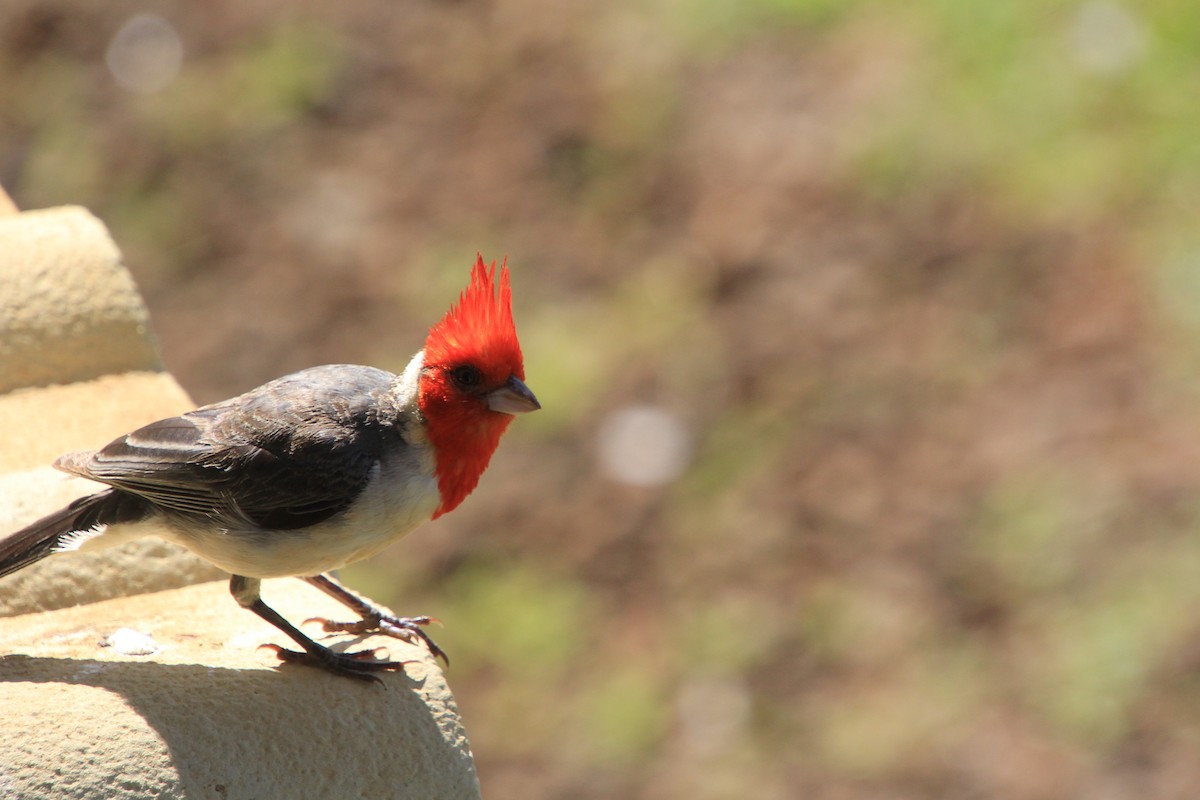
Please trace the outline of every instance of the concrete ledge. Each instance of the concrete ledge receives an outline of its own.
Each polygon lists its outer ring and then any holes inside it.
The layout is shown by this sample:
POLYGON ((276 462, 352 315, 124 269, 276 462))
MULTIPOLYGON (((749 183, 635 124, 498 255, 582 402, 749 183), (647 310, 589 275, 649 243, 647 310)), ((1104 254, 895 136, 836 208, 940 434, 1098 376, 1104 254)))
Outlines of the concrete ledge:
MULTIPOLYGON (((448 685, 425 649, 383 636, 354 641, 351 647, 385 647, 395 659, 416 659, 401 673, 382 674, 382 685, 359 683, 304 666, 279 665, 273 654, 257 647, 264 642, 290 643, 278 631, 236 605, 222 582, 8 619, 0 630, 0 756, 0 796, 26 798, 118 798, 280 798, 474 798, 480 796, 470 752, 448 685), (138 631, 160 649, 148 655, 131 655, 100 644, 122 627, 138 631)), ((346 609, 301 581, 282 579, 264 583, 264 599, 287 617, 298 621, 317 614, 342 619, 346 609)))
MULTIPOLYGON (((149 538, 101 551, 53 556, 0 580, 0 617, 69 607, 101 600, 163 590, 221 578, 226 574, 182 548, 162 540, 149 538)), ((0 537, 100 487, 92 482, 68 476, 49 467, 0 475, 0 537)))
POLYGON ((136 371, 109 375, 77 383, 16 390, 0 397, 0 422, 4 427, 4 441, 0 447, 0 472, 11 472, 49 466, 59 455, 72 450, 97 449, 115 438, 149 422, 189 410, 195 406, 172 376, 163 372, 136 371))
MULTIPOLYGON (((0 397, 0 430, 6 431, 5 441, 0 447, 0 537, 18 529, 80 496, 102 489, 98 484, 64 475, 48 466, 59 454, 74 450, 97 449, 125 432, 154 420, 190 409, 193 405, 172 377, 164 373, 132 372, 69 385, 20 390, 0 397)), ((165 541, 147 539, 109 550, 55 556, 0 580, 0 616, 59 608, 120 596, 178 587, 220 577, 223 573, 212 565, 165 541)))
MULTIPOLYGON (((105 227, 83 208, 65 208, 0 216, 0 393, 0 429, 6 433, 0 448, 0 537, 101 486, 56 472, 49 465, 64 452, 100 448, 117 436, 155 420, 191 409, 194 405, 172 377, 163 371, 148 328, 148 314, 105 227)), ((182 549, 162 541, 146 540, 110 550, 53 557, 0 580, 0 616, 64 607, 124 595, 173 588, 221 576, 220 571, 182 549)))
POLYGON ((161 369, 160 359, 149 335, 148 316, 128 272, 121 265, 120 254, 103 225, 84 208, 67 207, 0 217, 0 241, 3 245, 0 278, 0 393, 22 387, 72 382, 132 370, 161 369))

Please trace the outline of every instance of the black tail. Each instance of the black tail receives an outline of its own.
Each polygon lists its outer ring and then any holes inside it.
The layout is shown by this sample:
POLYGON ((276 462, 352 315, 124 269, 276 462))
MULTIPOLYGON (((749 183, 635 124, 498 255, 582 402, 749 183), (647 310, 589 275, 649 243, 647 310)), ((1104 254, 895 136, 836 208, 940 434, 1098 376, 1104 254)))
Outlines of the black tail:
POLYGON ((114 488, 80 498, 65 507, 34 522, 0 541, 0 578, 52 555, 68 534, 90 530, 98 526, 124 522, 133 522, 144 518, 150 510, 150 504, 141 497, 114 488))

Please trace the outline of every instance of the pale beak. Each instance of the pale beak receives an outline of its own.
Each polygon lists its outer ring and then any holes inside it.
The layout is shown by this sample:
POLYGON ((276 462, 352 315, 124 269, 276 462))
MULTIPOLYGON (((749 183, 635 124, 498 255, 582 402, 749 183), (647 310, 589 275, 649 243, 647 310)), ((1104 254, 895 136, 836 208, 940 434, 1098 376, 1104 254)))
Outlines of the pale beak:
POLYGON ((519 379, 511 375, 505 385, 486 394, 487 403, 490 410, 513 415, 525 413, 537 410, 541 408, 540 404, 530 389, 519 379))

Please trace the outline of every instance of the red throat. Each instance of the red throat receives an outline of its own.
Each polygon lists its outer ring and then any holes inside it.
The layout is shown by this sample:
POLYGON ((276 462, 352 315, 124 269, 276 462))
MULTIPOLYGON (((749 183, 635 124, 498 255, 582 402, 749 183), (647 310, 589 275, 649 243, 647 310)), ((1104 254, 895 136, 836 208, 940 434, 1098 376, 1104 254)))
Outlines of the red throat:
POLYGON ((426 417, 428 434, 436 452, 436 473, 441 501, 433 515, 434 519, 458 506, 475 488, 512 417, 496 414, 497 419, 485 421, 466 417, 426 417))
POLYGON ((523 361, 512 318, 510 285, 506 265, 502 265, 497 277, 494 261, 488 268, 479 255, 472 271, 471 281, 453 308, 431 329, 425 344, 424 367, 419 381, 418 403, 425 420, 427 434, 436 455, 436 473, 441 501, 434 515, 434 519, 458 506, 475 487, 513 416, 489 410, 481 390, 503 386, 511 375, 524 379, 523 361), (479 390, 466 391, 453 381, 450 371, 467 363, 477 369, 481 378, 479 390))

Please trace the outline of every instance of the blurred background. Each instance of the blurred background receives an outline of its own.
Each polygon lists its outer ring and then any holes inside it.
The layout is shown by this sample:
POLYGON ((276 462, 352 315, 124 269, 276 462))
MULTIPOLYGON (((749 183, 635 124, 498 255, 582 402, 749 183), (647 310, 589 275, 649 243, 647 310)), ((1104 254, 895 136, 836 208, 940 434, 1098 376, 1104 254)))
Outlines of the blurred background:
POLYGON ((545 409, 514 424, 478 490, 460 509, 342 577, 403 613, 433 613, 488 798, 1194 798, 1200 775, 1200 14, 1169 0, 850 1, 822 0, 369 0, 353 3, 6 0, 0 8, 0 181, 23 209, 82 203, 108 224, 147 299, 166 364, 198 402, 215 401, 297 368, 336 361, 400 369, 463 285, 476 252, 509 260, 529 382, 545 409))

